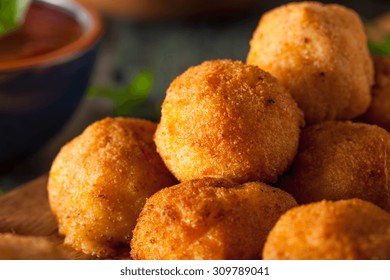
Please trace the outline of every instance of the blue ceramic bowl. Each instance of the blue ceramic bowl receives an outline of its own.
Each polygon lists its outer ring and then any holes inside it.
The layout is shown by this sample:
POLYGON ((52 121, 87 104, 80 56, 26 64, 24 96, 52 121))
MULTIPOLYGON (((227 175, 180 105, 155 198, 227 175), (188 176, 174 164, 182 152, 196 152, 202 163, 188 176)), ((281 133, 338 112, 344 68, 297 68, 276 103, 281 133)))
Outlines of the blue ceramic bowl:
POLYGON ((89 81, 99 45, 102 31, 102 24, 99 15, 93 10, 69 0, 60 1, 56 0, 39 0, 40 3, 51 6, 73 16, 81 26, 83 31, 80 38, 66 46, 47 54, 12 63, 0 63, 0 163, 4 163, 32 152, 36 150, 61 129, 80 103, 89 81))

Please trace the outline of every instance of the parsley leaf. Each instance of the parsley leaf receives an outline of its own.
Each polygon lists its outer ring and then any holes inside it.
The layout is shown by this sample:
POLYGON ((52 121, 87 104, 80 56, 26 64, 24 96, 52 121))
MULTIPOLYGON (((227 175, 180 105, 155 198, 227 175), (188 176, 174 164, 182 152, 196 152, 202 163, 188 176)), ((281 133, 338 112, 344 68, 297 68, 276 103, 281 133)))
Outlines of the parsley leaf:
POLYGON ((25 14, 30 4, 31 0, 7 0, 5 1, 0 1, 0 36, 3 36, 13 31, 23 24, 25 14))
POLYGON ((380 42, 377 42, 369 41, 368 44, 369 49, 372 54, 387 56, 390 56, 390 35, 386 35, 380 42))
POLYGON ((128 116, 138 108, 136 107, 146 106, 146 102, 148 98, 150 92, 153 87, 154 81, 154 75, 149 71, 145 70, 138 73, 133 79, 129 85, 120 88, 104 87, 91 86, 88 91, 88 97, 92 98, 101 97, 105 98, 111 101, 114 105, 114 109, 113 116, 128 116))

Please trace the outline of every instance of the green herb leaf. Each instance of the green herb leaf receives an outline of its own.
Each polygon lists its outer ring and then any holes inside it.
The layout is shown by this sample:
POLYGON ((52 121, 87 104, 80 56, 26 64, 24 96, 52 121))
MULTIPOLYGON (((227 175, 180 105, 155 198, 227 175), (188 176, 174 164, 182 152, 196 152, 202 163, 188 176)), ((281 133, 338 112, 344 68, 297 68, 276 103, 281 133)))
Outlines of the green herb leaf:
POLYGON ((32 0, 6 0, 4 1, 0 1, 0 36, 3 36, 14 30, 24 23, 24 16, 31 1, 32 0))
POLYGON ((130 84, 124 87, 120 88, 99 87, 93 86, 89 87, 88 96, 93 98, 96 97, 102 97, 108 99, 112 101, 114 106, 114 110, 113 114, 116 116, 128 116, 136 107, 146 103, 147 99, 152 88, 154 83, 154 78, 153 74, 149 71, 141 71, 134 77, 130 84))
POLYGON ((382 41, 378 42, 369 41, 368 44, 369 49, 372 54, 387 56, 390 56, 390 35, 385 36, 382 41))

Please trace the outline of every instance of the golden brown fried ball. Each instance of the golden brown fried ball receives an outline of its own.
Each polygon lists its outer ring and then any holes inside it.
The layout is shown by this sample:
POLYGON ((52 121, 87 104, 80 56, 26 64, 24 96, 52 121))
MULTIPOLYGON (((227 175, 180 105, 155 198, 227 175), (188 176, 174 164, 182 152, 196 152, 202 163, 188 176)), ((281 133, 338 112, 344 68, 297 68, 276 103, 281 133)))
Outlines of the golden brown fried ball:
POLYGON ((67 259, 66 255, 63 251, 43 237, 27 236, 23 236, 7 233, 3 233, 5 234, 0 234, 0 260, 54 260, 67 259))
POLYGON ((286 212, 278 221, 268 236, 263 252, 264 259, 307 259, 314 260, 337 259, 390 259, 390 214, 371 203, 358 199, 352 199, 333 202, 324 201, 301 206, 292 209, 286 212))
POLYGON ((174 80, 168 90, 162 108, 162 116, 155 135, 155 141, 159 152, 168 168, 181 181, 195 179, 210 176, 217 176, 232 179, 239 182, 256 181, 273 182, 288 168, 296 153, 300 129, 303 124, 303 117, 295 102, 287 91, 272 76, 255 66, 248 66, 238 61, 226 60, 206 61, 198 66, 192 67, 174 80))
POLYGON ((262 248, 267 235, 282 213, 297 205, 294 198, 287 193, 279 189, 270 187, 262 183, 254 182, 241 185, 225 179, 209 178, 204 178, 185 182, 175 186, 161 190, 148 199, 139 217, 131 242, 131 257, 135 259, 257 259, 261 257, 262 248))
POLYGON ((359 120, 369 123, 378 125, 390 131, 390 58, 388 57, 375 56, 373 59, 375 67, 375 83, 371 90, 372 100, 371 104, 369 108, 364 115, 359 118, 359 120))
POLYGON ((173 185, 177 182, 164 165, 156 150, 153 137, 156 127, 154 123, 142 120, 122 118, 106 118, 91 125, 79 136, 63 147, 53 163, 50 173, 48 187, 50 205, 58 220, 60 233, 65 235, 65 243, 82 252, 100 257, 112 256, 118 254, 123 247, 127 249, 136 220, 146 200, 150 195, 164 187, 173 185))
POLYGON ((316 2, 301 2, 299 3, 291 3, 272 10, 263 15, 250 43, 250 49, 247 59, 247 63, 256 65, 275 76, 291 93, 304 113, 307 124, 312 124, 327 120, 346 120, 351 119, 365 112, 370 102, 370 88, 373 83, 373 67, 367 46, 367 42, 364 27, 358 15, 353 11, 342 6, 334 4, 326 5, 316 2))
POLYGON ((299 151, 292 168, 292 174, 283 183, 285 189, 295 197, 299 203, 306 203, 318 201, 323 199, 334 200, 353 198, 358 198, 370 201, 385 209, 390 210, 390 134, 385 130, 377 126, 368 124, 336 121, 329 121, 306 128, 302 133, 299 151))

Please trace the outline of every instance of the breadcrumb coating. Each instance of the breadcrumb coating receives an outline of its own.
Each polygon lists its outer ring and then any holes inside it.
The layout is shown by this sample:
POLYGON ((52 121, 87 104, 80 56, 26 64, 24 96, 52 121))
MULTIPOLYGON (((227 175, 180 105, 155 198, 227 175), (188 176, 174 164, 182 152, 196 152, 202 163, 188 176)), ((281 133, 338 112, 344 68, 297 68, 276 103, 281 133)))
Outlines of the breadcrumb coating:
POLYGON ((153 140, 156 124, 143 120, 120 118, 106 118, 91 125, 80 135, 63 147, 53 163, 50 173, 48 185, 50 207, 58 220, 60 233, 65 235, 64 243, 79 251, 99 257, 115 256, 124 250, 128 252, 128 244, 139 213, 148 197, 162 188, 178 183, 164 165, 156 150, 153 140))
POLYGON ((375 56, 373 58, 375 69, 375 83, 371 90, 372 101, 367 111, 358 119, 361 121, 380 126, 390 132, 390 58, 388 57, 375 56))
POLYGON ((268 236, 263 253, 264 259, 271 260, 279 259, 288 260, 292 259, 311 260, 326 260, 337 259, 344 260, 363 259, 367 260, 374 259, 390 260, 390 214, 371 203, 358 199, 351 199, 334 202, 324 201, 296 207, 286 212, 278 221, 268 236))
POLYGON ((267 235, 280 216, 289 209, 297 205, 293 197, 287 193, 279 189, 271 187, 259 182, 246 183, 242 185, 220 178, 204 178, 185 182, 178 185, 161 190, 148 199, 139 217, 131 242, 131 257, 135 259, 166 259, 170 260, 185 259, 259 259, 267 235))
POLYGON ((288 4, 274 9, 266 13, 262 17, 250 43, 250 49, 247 59, 247 63, 256 65, 275 76, 291 93, 304 113, 306 124, 313 124, 328 120, 347 120, 352 119, 365 112, 370 104, 370 89, 373 82, 373 65, 369 53, 364 26, 357 13, 350 9, 336 4, 325 5, 318 2, 298 2, 288 4))
POLYGON ((336 121, 329 121, 306 128, 302 133, 299 151, 293 166, 291 176, 286 178, 282 184, 286 190, 294 196, 300 204, 318 201, 323 199, 334 200, 357 198, 373 202, 386 210, 390 210, 390 157, 390 134, 385 130, 377 126, 368 124, 336 121))
POLYGON ((180 182, 210 176, 218 176, 242 182, 252 181, 275 182, 279 176, 289 167, 296 153, 301 126, 303 126, 303 115, 288 92, 269 74, 255 66, 244 65, 242 62, 229 60, 204 61, 201 65, 190 68, 172 82, 162 106, 162 116, 155 135, 155 140, 158 151, 167 166, 180 182))

